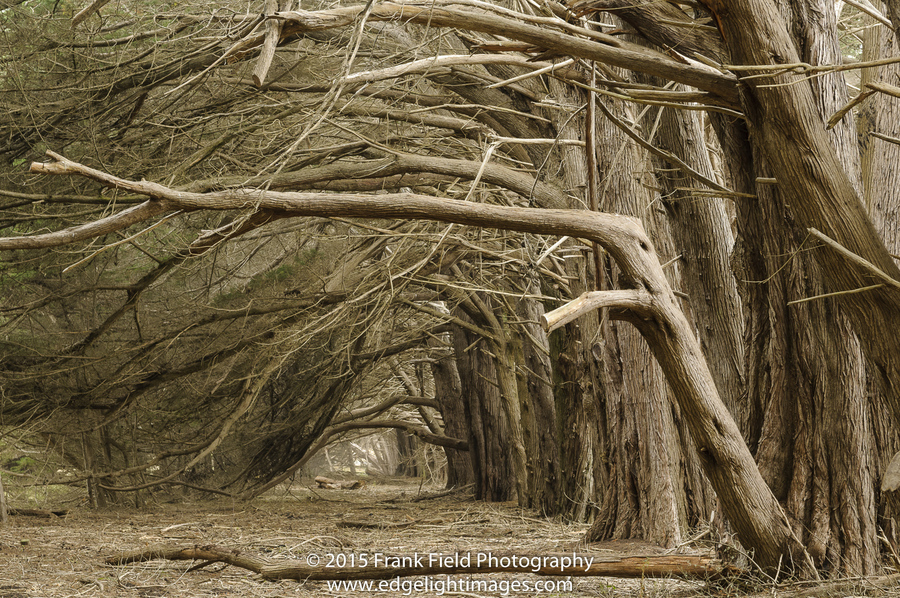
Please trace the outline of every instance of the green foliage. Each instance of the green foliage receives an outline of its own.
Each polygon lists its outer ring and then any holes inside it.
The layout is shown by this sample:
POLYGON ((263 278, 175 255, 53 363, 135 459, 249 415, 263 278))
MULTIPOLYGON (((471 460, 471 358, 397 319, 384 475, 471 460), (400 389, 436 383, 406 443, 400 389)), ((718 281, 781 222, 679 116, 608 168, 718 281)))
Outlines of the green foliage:
POLYGON ((37 467, 38 463, 36 460, 28 456, 20 456, 18 457, 6 460, 3 464, 4 469, 17 473, 28 473, 32 471, 37 467))

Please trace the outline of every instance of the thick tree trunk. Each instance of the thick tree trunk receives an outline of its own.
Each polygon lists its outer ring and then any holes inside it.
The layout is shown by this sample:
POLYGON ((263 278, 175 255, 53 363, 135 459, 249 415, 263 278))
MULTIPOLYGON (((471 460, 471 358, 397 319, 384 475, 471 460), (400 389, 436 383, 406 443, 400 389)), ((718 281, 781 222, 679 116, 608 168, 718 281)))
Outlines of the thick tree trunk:
MULTIPOLYGON (((452 334, 456 362, 460 377, 463 399, 469 424, 469 448, 475 475, 475 499, 494 501, 510 501, 515 495, 514 475, 507 443, 508 429, 502 407, 494 360, 486 348, 488 341, 458 326, 454 326, 452 334)), ((457 308, 453 315, 468 320, 467 316, 457 308)))
MULTIPOLYGON (((608 386, 603 394, 608 452, 609 479, 598 515, 588 535, 589 540, 612 538, 642 538, 664 546, 672 546, 680 542, 688 524, 687 513, 689 508, 682 477, 679 438, 674 418, 679 409, 673 408, 666 379, 637 329, 625 323, 614 322, 606 324, 602 355, 608 386)), ((600 210, 640 217, 652 237, 663 262, 673 257, 668 228, 656 194, 649 190, 658 187, 644 152, 607 118, 599 117, 597 126, 598 164, 600 180, 600 210)), ((618 116, 633 121, 636 117, 624 103, 611 103, 603 99, 618 116)), ((617 268, 610 266, 605 273, 611 277, 604 285, 609 288, 622 287, 617 268)))
MULTIPOLYGON (((858 574, 872 571, 878 562, 876 509, 884 512, 885 504, 876 507, 878 462, 896 437, 882 425, 881 390, 897 416, 897 360, 883 331, 897 328, 896 291, 884 289, 787 306, 786 302, 835 291, 853 289, 880 282, 828 248, 814 251, 815 263, 799 248, 809 246, 806 227, 814 226, 896 278, 897 269, 886 253, 878 233, 867 220, 855 191, 864 179, 869 207, 873 204, 868 177, 859 178, 852 125, 848 117, 827 137, 822 124, 843 102, 841 82, 819 78, 783 85, 790 75, 771 78, 767 87, 758 80, 747 80, 742 99, 756 146, 756 175, 777 177, 777 190, 756 187, 760 200, 739 214, 743 237, 744 280, 769 282, 745 285, 749 301, 754 307, 748 329, 748 374, 752 409, 757 409, 749 436, 763 472, 795 521, 795 527, 817 562, 835 572, 858 574), (864 362, 854 332, 859 334, 871 363, 867 383, 864 362), (794 256, 787 264, 774 256, 794 256), (847 323, 838 306, 851 318, 847 323)), ((736 64, 806 63, 839 62, 839 53, 833 39, 830 5, 796 1, 787 19, 765 1, 728 6, 712 1, 736 64), (791 21, 798 40, 791 44, 783 23, 791 21)), ((873 156, 863 155, 863 164, 872 164, 873 156)), ((895 184, 886 197, 897 195, 895 184)))
MULTIPOLYGON (((511 327, 512 336, 517 338, 519 357, 516 368, 518 375, 519 395, 522 401, 527 443, 528 490, 529 494, 527 505, 547 515, 557 514, 561 503, 559 472, 560 460, 559 435, 552 381, 552 369, 547 332, 539 325, 544 312, 543 304, 534 299, 526 297, 516 301, 515 312, 521 329, 511 327)), ((523 280, 525 294, 540 294, 540 287, 535 276, 523 280)))
MULTIPOLYGON (((752 136, 766 160, 766 167, 777 181, 779 192, 776 197, 780 221, 789 218, 805 230, 814 228, 870 263, 888 277, 900 280, 900 273, 871 222, 853 186, 853 178, 844 170, 820 117, 812 86, 803 76, 782 71, 770 77, 743 78, 741 88, 742 103, 752 136)), ((801 63, 801 59, 788 32, 786 23, 771 0, 755 0, 738 3, 708 0, 706 4, 715 14, 730 52, 732 64, 741 65, 772 65, 775 72, 780 65, 801 63)), ((887 396, 896 420, 900 420, 900 366, 897 338, 884 335, 883 331, 900 329, 900 290, 891 283, 865 292, 841 295, 838 299, 860 336, 868 356, 885 378, 886 388, 894 389, 887 396)), ((873 278, 874 270, 851 261, 830 247, 820 246, 814 252, 829 292, 857 290, 885 280, 873 278)))
MULTIPOLYGON (((900 144, 890 142, 876 135, 900 138, 900 99, 887 94, 878 93, 867 100, 861 107, 859 121, 865 195, 865 202, 876 229, 893 255, 900 255, 900 219, 898 212, 900 181, 900 144)), ((900 542, 900 530, 897 525, 900 518, 900 492, 881 491, 881 482, 888 464, 895 453, 900 450, 900 440, 896 425, 891 425, 890 412, 884 400, 885 394, 891 390, 885 388, 875 376, 870 381, 870 393, 873 398, 870 418, 873 427, 872 450, 875 470, 878 522, 897 552, 900 542)), ((863 60, 900 57, 900 38, 881 27, 872 27, 866 31, 863 60)), ((861 85, 865 86, 868 82, 882 82, 896 85, 900 72, 900 66, 893 64, 863 71, 861 85)), ((900 31, 900 0, 887 3, 893 12, 891 18, 897 26, 894 31, 900 31)))
POLYGON ((741 236, 739 279, 750 281, 744 285, 747 304, 752 306, 748 323, 748 398, 737 419, 746 423, 745 433, 755 452, 762 474, 795 523, 795 530, 821 568, 843 571, 842 562, 846 563, 847 572, 870 572, 876 562, 869 550, 877 544, 874 534, 869 456, 863 439, 868 436, 866 384, 861 350, 847 322, 830 299, 787 306, 787 302, 823 293, 819 264, 797 249, 803 240, 802 232, 790 237, 777 225, 778 215, 768 189, 757 187, 758 199, 744 203, 738 211, 738 226, 741 236), (838 505, 855 505, 848 511, 836 510, 838 505), (782 256, 795 255, 786 265, 782 256))
MULTIPOLYGON (((444 424, 444 433, 451 438, 470 439, 468 420, 462 392, 462 384, 455 358, 451 355, 445 355, 430 364, 435 388, 435 395, 444 424)), ((472 459, 473 452, 470 446, 470 451, 461 451, 444 448, 447 459, 447 489, 474 484, 475 476, 472 459)), ((433 347, 439 344, 433 339, 428 342, 433 347)), ((445 339, 450 342, 450 334, 444 334, 445 339)))
MULTIPOLYGON (((591 520, 609 487, 608 467, 603 456, 607 455, 610 439, 607 433, 606 414, 600 406, 606 402, 602 399, 610 388, 601 355, 603 343, 599 328, 608 319, 602 311, 570 322, 550 336, 555 400, 558 417, 560 438, 560 513, 577 521, 591 520)), ((568 301, 589 291, 598 290, 595 254, 600 249, 583 246, 579 240, 572 240, 562 246, 561 251, 567 254, 566 260, 548 256, 543 263, 568 278, 547 284, 544 292, 568 301), (580 255, 576 260, 573 248, 581 246, 580 255)), ((570 209, 594 208, 588 196, 586 150, 575 146, 558 147, 560 186, 569 190, 570 209)), ((577 109, 584 104, 586 95, 551 78, 549 83, 552 95, 566 110, 551 110, 548 115, 562 138, 574 139, 583 138, 586 125, 583 111, 577 109)))

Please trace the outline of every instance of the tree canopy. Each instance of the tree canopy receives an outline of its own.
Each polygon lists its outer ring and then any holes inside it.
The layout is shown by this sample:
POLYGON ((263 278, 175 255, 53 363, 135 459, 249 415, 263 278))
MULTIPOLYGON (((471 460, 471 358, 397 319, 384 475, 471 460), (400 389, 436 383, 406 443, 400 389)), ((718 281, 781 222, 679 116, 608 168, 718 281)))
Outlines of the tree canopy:
POLYGON ((0 9, 2 179, 0 420, 7 442, 45 447, 74 471, 98 502, 171 483, 249 498, 285 479, 333 437, 393 426, 445 447, 452 469, 473 468, 477 494, 595 521, 592 536, 640 536, 671 545, 718 510, 761 567, 867 573, 878 563, 880 526, 896 544, 894 497, 878 484, 900 441, 893 425, 900 417, 900 339, 883 331, 898 329, 900 271, 894 261, 897 145, 897 2, 878 7, 810 2, 556 2, 452 0, 331 5, 268 0, 251 13, 244 4, 22 1, 0 9))

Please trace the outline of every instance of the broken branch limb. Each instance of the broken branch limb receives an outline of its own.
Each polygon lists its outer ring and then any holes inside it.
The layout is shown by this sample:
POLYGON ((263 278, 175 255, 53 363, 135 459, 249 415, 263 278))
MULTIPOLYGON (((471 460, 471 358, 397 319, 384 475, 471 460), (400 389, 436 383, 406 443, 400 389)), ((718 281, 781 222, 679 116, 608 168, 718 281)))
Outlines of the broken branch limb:
POLYGON ((649 295, 642 291, 626 290, 618 291, 600 291, 586 292, 574 300, 550 312, 544 313, 541 319, 543 327, 549 332, 561 327, 579 317, 596 309, 603 308, 621 308, 639 312, 644 309, 650 309, 651 303, 649 295))
POLYGON ((239 550, 210 545, 181 548, 153 547, 110 557, 105 560, 106 564, 117 565, 154 560, 195 560, 225 563, 260 574, 264 579, 331 580, 390 579, 409 576, 458 574, 465 575, 496 573, 530 573, 543 576, 593 576, 604 577, 708 579, 734 575, 740 572, 711 557, 683 555, 610 557, 606 556, 566 554, 516 555, 488 553, 458 553, 454 555, 415 555, 395 556, 381 555, 377 564, 372 556, 367 563, 371 566, 347 567, 310 566, 297 561, 279 561, 246 554, 239 550), (394 563, 401 566, 387 566, 394 563))
POLYGON ((900 282, 889 275, 870 261, 851 251, 830 237, 821 232, 815 228, 810 227, 807 230, 809 234, 815 237, 848 259, 848 261, 855 263, 888 285, 898 288, 900 288, 900 282))
MULTIPOLYGON (((265 35, 261 51, 252 74, 252 79, 257 88, 262 86, 270 67, 275 54, 280 37, 282 26, 280 21, 270 19, 265 22, 265 35)), ((266 0, 265 5, 266 14, 271 15, 278 11, 278 5, 276 0, 266 0)))

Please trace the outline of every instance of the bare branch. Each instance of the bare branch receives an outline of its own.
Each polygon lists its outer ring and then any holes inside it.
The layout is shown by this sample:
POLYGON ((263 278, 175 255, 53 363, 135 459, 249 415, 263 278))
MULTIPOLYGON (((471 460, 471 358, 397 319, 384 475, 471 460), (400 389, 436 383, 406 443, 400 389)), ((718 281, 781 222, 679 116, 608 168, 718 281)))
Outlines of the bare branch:
POLYGON ((622 290, 624 291, 594 291, 585 293, 576 299, 550 312, 545 313, 541 318, 544 329, 550 332, 585 314, 600 308, 619 308, 638 313, 643 310, 649 310, 653 304, 648 294, 642 291, 622 290))
POLYGON ((110 1, 108 0, 93 0, 90 4, 77 13, 72 20, 72 24, 73 28, 77 26, 92 14, 97 11, 110 1))
POLYGON ((156 216, 173 210, 165 201, 146 201, 146 202, 119 212, 111 216, 82 225, 54 232, 30 236, 0 238, 0 250, 45 248, 60 246, 102 236, 145 221, 156 216))
MULTIPOLYGON (((282 28, 282 23, 276 20, 268 19, 265 24, 266 30, 265 36, 261 52, 253 71, 252 76, 253 82, 257 87, 261 87, 264 81, 270 67, 276 51, 282 28)), ((273 15, 278 9, 278 5, 276 0, 265 0, 265 11, 267 15, 273 15)))

